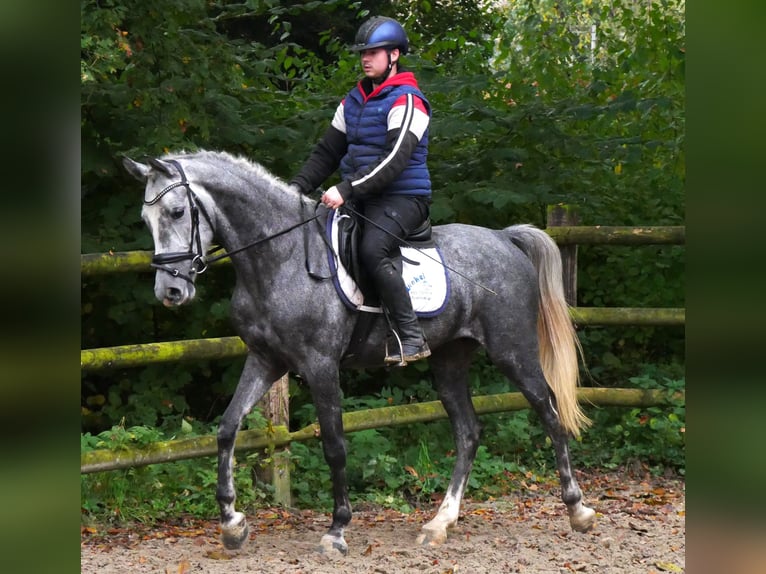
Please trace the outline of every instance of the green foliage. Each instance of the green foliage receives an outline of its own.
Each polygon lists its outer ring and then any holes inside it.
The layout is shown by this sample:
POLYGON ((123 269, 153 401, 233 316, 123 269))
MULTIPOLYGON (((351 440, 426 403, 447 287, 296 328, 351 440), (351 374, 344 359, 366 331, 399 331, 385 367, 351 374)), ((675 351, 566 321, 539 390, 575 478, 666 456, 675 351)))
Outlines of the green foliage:
MULTIPOLYGON (((181 515, 190 515, 203 518, 213 518, 219 513, 215 497, 217 466, 214 456, 166 464, 152 465, 124 470, 87 474, 81 476, 81 495, 83 520, 87 522, 152 522, 181 515)), ((176 438, 180 435, 190 437, 212 432, 210 428, 202 428, 197 424, 183 419, 173 431, 164 433, 156 429, 143 426, 125 427, 118 425, 95 436, 85 432, 81 439, 81 451, 100 449, 120 450, 127 447, 136 448, 158 441, 176 438)), ((255 503, 261 504, 271 496, 271 487, 254 483, 252 467, 262 463, 252 455, 246 462, 235 464, 234 473, 239 505, 244 508, 255 503)))
POLYGON ((648 373, 630 379, 633 386, 643 389, 665 389, 672 401, 672 406, 668 408, 651 407, 647 408, 607 408, 594 410, 588 413, 594 421, 594 430, 589 431, 587 438, 577 443, 572 450, 576 460, 586 465, 610 469, 638 463, 658 474, 667 470, 685 475, 685 403, 680 399, 672 399, 675 393, 685 388, 685 379, 673 380, 664 377, 660 382, 648 373))
POLYGON ((332 488, 329 470, 324 460, 321 449, 321 444, 314 442, 309 443, 296 443, 291 445, 291 458, 293 462, 293 470, 291 470, 291 479, 295 503, 300 506, 318 508, 324 510, 332 510, 332 488))
MULTIPOLYGON (((368 502, 406 512, 414 507, 431 505, 434 497, 444 493, 455 465, 454 444, 447 420, 396 427, 361 431, 347 435, 347 472, 352 503, 368 502)), ((85 520, 155 520, 182 513, 206 517, 215 516, 215 460, 208 458, 82 476, 82 503, 85 520)), ((572 459, 578 468, 609 469, 637 467, 658 474, 670 472, 685 475, 685 405, 676 398, 669 407, 631 408, 613 407, 588 409, 594 423, 581 439, 571 442, 572 459)), ((465 495, 478 500, 512 493, 520 484, 556 480, 554 451, 536 415, 530 410, 484 416, 482 437, 465 495)), ((323 456, 320 441, 293 443, 290 448, 293 497, 296 506, 331 511, 332 505, 330 474, 323 456)), ((119 449, 144 445, 173 436, 153 428, 116 426, 95 436, 86 432, 81 441, 83 451, 99 448, 119 449)), ((235 466, 239 505, 272 504, 270 485, 254 484, 249 469, 268 462, 268 453, 252 453, 235 466)), ((642 375, 631 378, 631 384, 639 389, 665 389, 671 397, 686 386, 684 380, 664 377, 661 371, 647 365, 642 375)), ((344 400, 344 410, 410 402, 410 398, 388 388, 378 395, 344 400)), ((192 436, 215 430, 183 418, 173 434, 192 436)), ((256 410, 245 420, 244 428, 261 428, 267 423, 256 410)), ((313 423, 312 408, 304 407, 299 414, 308 417, 303 424, 313 423)))

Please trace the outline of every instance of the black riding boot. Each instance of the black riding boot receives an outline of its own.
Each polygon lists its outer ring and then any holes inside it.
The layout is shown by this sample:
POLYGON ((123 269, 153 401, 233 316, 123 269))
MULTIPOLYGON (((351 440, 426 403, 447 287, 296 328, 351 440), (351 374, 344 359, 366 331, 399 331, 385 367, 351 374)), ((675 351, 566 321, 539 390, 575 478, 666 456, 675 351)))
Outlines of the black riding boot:
POLYGON ((398 334, 401 349, 396 344, 393 349, 389 349, 385 359, 385 363, 396 363, 401 365, 427 357, 431 354, 418 320, 411 303, 409 295, 399 272, 392 261, 386 258, 381 261, 373 274, 373 279, 382 303, 386 308, 398 334))

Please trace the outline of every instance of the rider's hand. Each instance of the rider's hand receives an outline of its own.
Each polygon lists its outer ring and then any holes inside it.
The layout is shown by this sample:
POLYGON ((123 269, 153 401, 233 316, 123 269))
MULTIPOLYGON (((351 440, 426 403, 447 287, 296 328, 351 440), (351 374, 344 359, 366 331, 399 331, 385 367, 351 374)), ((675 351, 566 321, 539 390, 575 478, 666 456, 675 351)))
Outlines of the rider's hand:
POLYGON ((328 207, 332 209, 336 209, 343 205, 344 200, 336 186, 332 186, 332 187, 325 191, 321 198, 321 202, 328 207))

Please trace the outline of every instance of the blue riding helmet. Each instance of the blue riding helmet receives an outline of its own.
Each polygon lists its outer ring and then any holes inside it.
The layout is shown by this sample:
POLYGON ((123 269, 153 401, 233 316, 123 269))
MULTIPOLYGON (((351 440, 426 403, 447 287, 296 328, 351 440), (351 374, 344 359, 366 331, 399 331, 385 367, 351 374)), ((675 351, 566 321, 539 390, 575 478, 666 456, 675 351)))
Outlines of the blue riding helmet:
POLYGON ((375 16, 363 23, 360 27, 355 38, 355 43, 351 48, 352 51, 359 52, 365 50, 383 47, 391 49, 398 48, 403 56, 407 53, 409 45, 406 33, 402 26, 395 20, 391 18, 382 16, 375 16))

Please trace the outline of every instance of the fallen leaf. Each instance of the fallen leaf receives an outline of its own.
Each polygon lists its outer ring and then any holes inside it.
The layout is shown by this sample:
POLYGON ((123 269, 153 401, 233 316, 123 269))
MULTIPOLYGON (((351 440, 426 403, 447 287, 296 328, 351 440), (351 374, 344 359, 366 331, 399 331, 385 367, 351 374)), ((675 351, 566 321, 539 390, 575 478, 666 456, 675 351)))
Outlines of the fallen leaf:
POLYGON ((656 562, 655 565, 658 568, 663 571, 672 572, 683 572, 683 568, 673 563, 667 562, 656 562))
POLYGON ((478 508, 473 510, 472 511, 471 509, 470 514, 477 515, 484 515, 493 514, 492 510, 488 508, 478 508))
POLYGON ((227 560, 231 559, 231 556, 225 552, 218 550, 210 550, 205 553, 205 555, 207 558, 215 560, 227 560))
POLYGON ((370 544, 362 553, 363 556, 370 556, 372 553, 372 545, 370 544))

